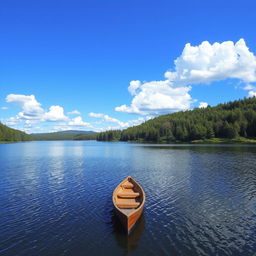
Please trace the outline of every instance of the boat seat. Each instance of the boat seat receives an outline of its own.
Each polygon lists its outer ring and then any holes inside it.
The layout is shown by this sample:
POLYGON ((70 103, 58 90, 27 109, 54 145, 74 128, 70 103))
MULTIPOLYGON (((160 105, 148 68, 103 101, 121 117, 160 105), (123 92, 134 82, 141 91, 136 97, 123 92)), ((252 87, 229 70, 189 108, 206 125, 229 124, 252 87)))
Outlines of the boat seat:
POLYGON ((134 186, 131 182, 127 181, 121 185, 123 186, 121 187, 128 189, 130 189, 134 187, 134 186))
POLYGON ((129 193, 123 192, 119 192, 117 195, 118 197, 123 198, 136 198, 140 196, 140 193, 135 192, 129 193))
POLYGON ((127 208, 129 209, 136 208, 141 204, 138 202, 131 202, 127 201, 129 202, 119 202, 117 203, 117 207, 122 208, 127 208))

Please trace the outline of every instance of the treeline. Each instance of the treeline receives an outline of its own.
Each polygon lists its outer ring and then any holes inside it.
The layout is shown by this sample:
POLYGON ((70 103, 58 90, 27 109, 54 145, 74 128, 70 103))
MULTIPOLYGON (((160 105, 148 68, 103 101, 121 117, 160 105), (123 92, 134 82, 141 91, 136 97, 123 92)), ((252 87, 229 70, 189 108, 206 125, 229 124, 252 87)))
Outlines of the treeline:
POLYGON ((7 126, 0 123, 0 142, 13 142, 24 141, 28 141, 32 140, 31 136, 27 134, 24 132, 14 129, 11 128, 7 126))
POLYGON ((150 120, 138 126, 136 126, 123 130, 115 130, 98 133, 97 140, 102 141, 134 141, 157 142, 189 142, 197 140, 202 140, 214 138, 227 138, 231 139, 239 137, 250 138, 256 138, 256 97, 238 100, 224 104, 220 104, 215 107, 199 108, 188 111, 183 111, 158 117, 150 120))
POLYGON ((96 140, 97 138, 97 133, 84 133, 82 134, 78 134, 74 136, 74 140, 96 140))
POLYGON ((48 140, 96 140, 97 134, 95 133, 67 133, 59 132, 56 132, 52 133, 45 133, 33 134, 31 135, 33 140, 39 141, 48 140))

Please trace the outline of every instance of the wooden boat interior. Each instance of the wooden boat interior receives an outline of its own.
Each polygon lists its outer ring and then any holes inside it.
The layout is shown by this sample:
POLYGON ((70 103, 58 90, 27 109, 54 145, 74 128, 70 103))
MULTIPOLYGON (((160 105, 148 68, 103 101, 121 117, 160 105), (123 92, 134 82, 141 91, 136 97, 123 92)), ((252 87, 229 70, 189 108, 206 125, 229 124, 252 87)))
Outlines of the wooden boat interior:
POLYGON ((141 187, 130 177, 129 177, 121 183, 117 188, 114 193, 114 200, 116 205, 124 214, 128 215, 131 213, 140 206, 143 200, 143 193, 141 187))

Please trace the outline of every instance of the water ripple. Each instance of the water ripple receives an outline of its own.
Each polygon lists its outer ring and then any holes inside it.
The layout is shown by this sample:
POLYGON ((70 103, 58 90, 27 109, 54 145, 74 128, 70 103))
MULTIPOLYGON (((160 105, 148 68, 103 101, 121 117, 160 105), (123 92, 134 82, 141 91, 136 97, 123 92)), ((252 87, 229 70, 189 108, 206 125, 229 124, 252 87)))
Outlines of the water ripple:
POLYGON ((148 255, 254 255, 256 248, 256 169, 255 165, 256 155, 256 147, 222 145, 218 146, 172 145, 151 145, 143 144, 78 142, 40 142, 9 144, 0 144, 0 229, 0 255, 148 255), (125 235, 114 213, 112 203, 112 192, 118 183, 130 174, 141 183, 146 193, 146 203, 144 213, 136 228, 129 237, 125 235))

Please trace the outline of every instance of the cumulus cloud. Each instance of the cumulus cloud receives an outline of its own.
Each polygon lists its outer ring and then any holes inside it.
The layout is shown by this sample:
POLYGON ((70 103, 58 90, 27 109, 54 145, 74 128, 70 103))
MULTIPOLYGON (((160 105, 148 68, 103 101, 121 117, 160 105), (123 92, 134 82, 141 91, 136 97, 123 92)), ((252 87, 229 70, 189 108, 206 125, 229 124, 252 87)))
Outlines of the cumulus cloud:
POLYGON ((226 41, 222 43, 215 43, 211 44, 207 41, 202 42, 199 46, 191 46, 190 43, 186 44, 180 57, 175 60, 175 72, 167 71, 164 76, 177 85, 184 85, 200 83, 209 83, 214 81, 218 81, 230 78, 236 78, 241 80, 244 82, 256 82, 256 58, 253 53, 249 51, 243 38, 238 41, 239 42, 226 41))
POLYGON ((199 108, 206 108, 208 105, 208 103, 206 102, 200 102, 199 104, 199 108))
POLYGON ((68 124, 70 126, 80 126, 87 127, 91 127, 91 124, 87 122, 85 122, 83 121, 81 116, 77 116, 79 117, 76 117, 69 121, 68 124))
POLYGON ((113 123, 117 125, 113 126, 109 126, 105 129, 109 130, 118 129, 122 129, 130 127, 136 125, 138 125, 145 121, 149 119, 151 117, 147 117, 146 119, 141 117, 137 119, 133 120, 130 120, 126 122, 123 122, 115 118, 113 118, 105 114, 101 113, 94 113, 92 112, 88 114, 91 117, 100 118, 104 120, 104 121, 108 123, 113 123))
MULTIPOLYGON (((174 62, 174 70, 165 72, 165 76, 166 80, 160 81, 153 81, 143 83, 137 80, 131 81, 128 90, 133 97, 130 106, 122 105, 115 108, 116 111, 143 115, 148 114, 156 115, 189 109, 194 101, 191 97, 189 93, 192 88, 191 86, 197 84, 208 84, 212 82, 228 79, 237 79, 246 84, 247 90, 249 90, 249 84, 256 82, 256 58, 246 45, 244 39, 241 39, 235 43, 231 41, 227 41, 220 43, 216 42, 211 45, 207 40, 196 46, 191 46, 191 43, 186 44, 181 55, 174 62)), ((253 96, 256 90, 251 90, 248 94, 253 96)))
POLYGON ((78 110, 74 110, 69 112, 68 113, 68 114, 73 115, 80 115, 81 114, 78 110))
POLYGON ((34 95, 23 95, 9 94, 6 98, 6 102, 16 104, 20 106, 22 110, 18 115, 20 119, 41 119, 44 113, 44 111, 41 106, 41 105, 36 99, 34 95))
POLYGON ((44 115, 44 120, 47 121, 64 121, 69 119, 64 115, 64 111, 63 107, 59 106, 51 106, 49 110, 49 112, 45 112, 44 115))
POLYGON ((41 106, 41 102, 40 104, 36 99, 34 95, 28 95, 9 94, 6 98, 6 102, 15 104, 21 107, 21 110, 15 118, 18 120, 34 120, 34 124, 35 122, 52 121, 64 121, 68 119, 65 115, 64 113, 64 109, 60 106, 56 106, 54 105, 49 108, 49 111, 45 111, 41 106))
POLYGON ((116 111, 129 113, 136 114, 149 115, 147 114, 155 115, 178 111, 179 110, 185 110, 189 108, 192 101, 192 99, 188 92, 192 89, 188 86, 174 87, 168 79, 164 81, 155 81, 143 83, 136 87, 136 91, 133 91, 134 98, 133 98, 130 106, 124 105, 115 108, 116 111))

